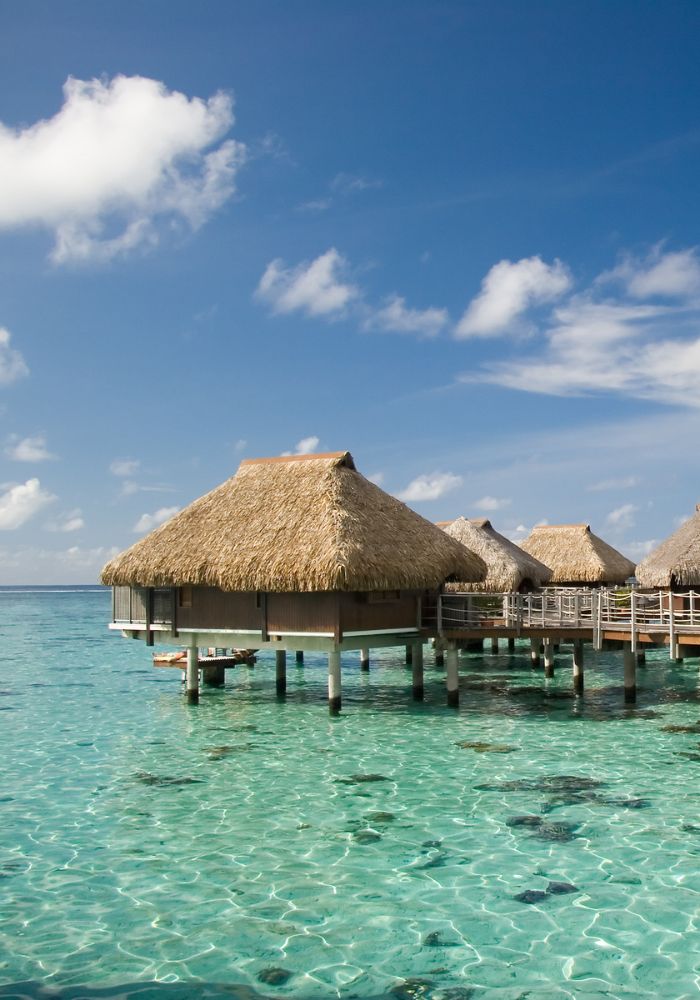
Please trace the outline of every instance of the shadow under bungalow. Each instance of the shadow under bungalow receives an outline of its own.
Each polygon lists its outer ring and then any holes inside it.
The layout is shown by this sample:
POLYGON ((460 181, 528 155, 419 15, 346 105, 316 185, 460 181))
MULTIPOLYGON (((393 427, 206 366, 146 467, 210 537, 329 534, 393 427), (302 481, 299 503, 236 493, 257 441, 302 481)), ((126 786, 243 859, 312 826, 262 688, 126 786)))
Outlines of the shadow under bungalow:
MULTIPOLYGON (((367 668, 371 647, 406 645, 412 648, 414 698, 423 698, 423 637, 420 631, 422 602, 435 599, 449 580, 476 583, 485 579, 486 566, 480 557, 361 475, 348 452, 245 460, 235 475, 109 562, 101 574, 102 583, 113 587, 113 629, 151 645, 155 642, 187 647, 186 691, 190 702, 199 699, 199 647, 250 647, 276 650, 278 694, 286 689, 286 651, 322 651, 328 655, 328 696, 331 713, 341 708, 340 652, 361 649, 361 663, 367 668)), ((458 650, 451 642, 445 656, 448 704, 458 704, 458 650)))

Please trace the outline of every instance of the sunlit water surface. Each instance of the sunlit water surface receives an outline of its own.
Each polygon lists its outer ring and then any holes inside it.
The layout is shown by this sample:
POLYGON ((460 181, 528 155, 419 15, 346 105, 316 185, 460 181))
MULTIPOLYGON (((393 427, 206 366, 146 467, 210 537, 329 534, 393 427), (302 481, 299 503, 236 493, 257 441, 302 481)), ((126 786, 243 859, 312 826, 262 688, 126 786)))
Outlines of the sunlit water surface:
POLYGON ((426 701, 415 706, 402 649, 379 652, 364 676, 355 653, 343 658, 343 714, 333 720, 327 713, 325 661, 308 653, 303 668, 290 661, 287 701, 274 698, 274 658, 262 654, 255 668, 230 670, 225 690, 204 691, 198 707, 184 704, 179 671, 152 669, 147 647, 108 632, 109 596, 106 592, 0 592, 0 985, 0 996, 73 998, 122 996, 184 1000, 189 997, 386 997, 461 1000, 468 997, 697 997, 700 978, 700 714, 697 660, 674 665, 659 651, 639 670, 639 705, 623 709, 620 654, 587 654, 585 699, 571 697, 570 652, 563 646, 554 682, 531 670, 524 643, 515 654, 462 656, 460 711, 446 709, 443 678, 426 650, 426 701))

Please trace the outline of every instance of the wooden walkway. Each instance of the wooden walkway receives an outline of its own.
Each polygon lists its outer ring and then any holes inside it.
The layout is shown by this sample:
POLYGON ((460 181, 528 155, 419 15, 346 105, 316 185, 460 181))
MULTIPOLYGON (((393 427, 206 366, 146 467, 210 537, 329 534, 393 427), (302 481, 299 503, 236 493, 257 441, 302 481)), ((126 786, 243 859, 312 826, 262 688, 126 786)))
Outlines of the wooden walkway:
POLYGON ((453 593, 441 595, 434 603, 423 607, 422 629, 447 640, 465 641, 483 638, 533 638, 570 640, 583 639, 600 651, 607 643, 628 643, 634 653, 645 646, 668 647, 670 658, 679 659, 681 648, 700 646, 700 593, 644 592, 625 588, 592 590, 547 590, 531 594, 504 593, 500 594, 453 593))

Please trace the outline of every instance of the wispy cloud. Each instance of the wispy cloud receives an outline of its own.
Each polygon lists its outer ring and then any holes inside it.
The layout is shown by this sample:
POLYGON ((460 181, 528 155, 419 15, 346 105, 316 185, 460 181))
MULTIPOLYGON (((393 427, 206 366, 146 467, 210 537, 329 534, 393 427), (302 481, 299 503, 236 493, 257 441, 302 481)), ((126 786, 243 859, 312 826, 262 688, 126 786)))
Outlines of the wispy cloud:
POLYGON ((457 338, 498 336, 507 331, 512 323, 531 306, 552 301, 562 296, 571 286, 572 280, 568 270, 558 259, 551 265, 545 263, 539 256, 514 261, 504 260, 493 266, 484 279, 479 295, 471 302, 455 329, 457 338))
POLYGON ((180 508, 176 506, 160 508, 151 514, 143 513, 136 523, 133 529, 134 533, 142 533, 150 531, 162 524, 179 512, 180 508))
POLYGON ((360 175, 343 172, 339 172, 332 180, 329 186, 332 191, 345 196, 355 193, 380 188, 384 185, 381 180, 360 175))
POLYGON ((123 480, 120 492, 120 496, 132 496, 141 493, 174 493, 178 492, 177 488, 167 484, 142 484, 132 480, 123 480))
POLYGON ((140 460, 127 458, 114 459, 110 464, 109 470, 112 474, 118 477, 132 477, 139 469, 141 464, 140 460))
POLYGON ((275 313, 289 313, 300 311, 311 316, 331 317, 341 314, 349 303, 359 295, 355 286, 342 280, 342 275, 347 269, 347 262, 334 247, 310 262, 304 262, 294 267, 287 267, 281 259, 273 260, 267 267, 261 279, 256 292, 257 297, 269 303, 275 313))
POLYGON ((14 434, 9 440, 5 452, 8 457, 16 461, 34 463, 53 459, 57 457, 49 451, 44 436, 38 435, 21 439, 14 434))
POLYGON ((0 327, 0 385, 10 384, 20 378, 29 375, 29 369, 21 353, 10 346, 11 334, 6 328, 0 327))
POLYGON ((143 77, 116 76, 111 80, 80 80, 69 77, 64 86, 64 104, 54 116, 17 130, 0 124, 0 228, 42 225, 54 233, 53 262, 105 259, 158 241, 158 220, 198 227, 233 194, 237 172, 245 158, 245 146, 232 140, 221 141, 233 122, 231 96, 220 92, 206 101, 169 90, 160 82, 143 77))
POLYGON ((438 335, 447 325, 449 321, 448 311, 444 308, 431 307, 424 309, 415 309, 407 307, 404 298, 395 294, 388 297, 380 308, 369 312, 364 324, 365 329, 374 329, 382 331, 413 334, 423 337, 433 337, 438 335))
POLYGON ((71 533, 82 529, 85 524, 81 509, 76 508, 66 512, 54 520, 50 521, 46 524, 46 529, 50 531, 64 533, 71 533))
POLYGON ((309 436, 298 441, 293 451, 289 451, 281 452, 282 456, 305 455, 312 454, 317 451, 321 439, 317 436, 309 436))
POLYGON ((606 523, 612 527, 621 530, 629 529, 635 525, 635 513, 640 509, 636 504, 628 503, 620 506, 609 512, 606 518, 606 523))
POLYGON ((534 348, 509 360, 486 363, 479 372, 464 373, 460 380, 467 382, 480 381, 530 392, 564 396, 571 395, 615 394, 685 407, 700 407, 697 385, 700 378, 700 285, 696 289, 695 272, 700 263, 695 249, 678 254, 653 253, 652 262, 627 259, 622 266, 625 287, 617 297, 603 292, 610 285, 612 271, 553 311, 539 338, 529 342, 534 348), (658 301, 665 297, 675 301, 658 301), (642 301, 643 295, 652 301, 642 301))
POLYGON ((42 487, 38 478, 32 478, 21 484, 9 487, 5 492, 0 495, 0 530, 15 530, 23 525, 49 504, 55 501, 56 497, 42 487))
POLYGON ((412 480, 405 489, 397 494, 398 498, 406 502, 418 502, 436 500, 460 486, 462 482, 462 477, 448 472, 436 472, 421 475, 412 480))
POLYGON ((496 511, 504 509, 512 504, 511 498, 499 498, 487 495, 471 503, 474 509, 486 511, 496 511))
POLYGON ((640 484, 640 477, 632 475, 618 478, 612 478, 596 482, 587 486, 586 489, 590 492, 598 492, 609 491, 632 488, 640 484))

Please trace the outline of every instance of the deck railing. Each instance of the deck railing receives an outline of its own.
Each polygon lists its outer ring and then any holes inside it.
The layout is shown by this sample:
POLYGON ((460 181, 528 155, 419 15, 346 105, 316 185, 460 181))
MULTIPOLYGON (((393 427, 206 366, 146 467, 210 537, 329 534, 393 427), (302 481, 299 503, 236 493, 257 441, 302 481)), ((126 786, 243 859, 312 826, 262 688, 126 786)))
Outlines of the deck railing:
POLYGON ((447 593, 439 596, 434 603, 424 605, 423 628, 435 628, 438 632, 492 630, 501 628, 519 632, 523 629, 558 629, 564 634, 570 629, 590 629, 598 645, 604 631, 620 631, 628 633, 635 649, 640 633, 669 636, 671 646, 684 634, 700 632, 700 595, 696 592, 672 593, 668 591, 647 592, 628 588, 610 589, 603 588, 595 590, 552 589, 530 594, 507 593, 491 594, 465 593, 447 593))

